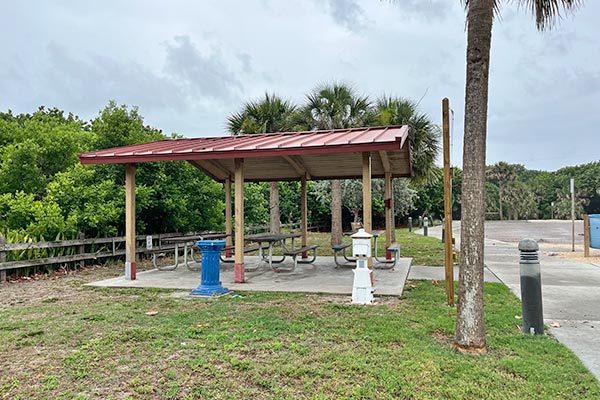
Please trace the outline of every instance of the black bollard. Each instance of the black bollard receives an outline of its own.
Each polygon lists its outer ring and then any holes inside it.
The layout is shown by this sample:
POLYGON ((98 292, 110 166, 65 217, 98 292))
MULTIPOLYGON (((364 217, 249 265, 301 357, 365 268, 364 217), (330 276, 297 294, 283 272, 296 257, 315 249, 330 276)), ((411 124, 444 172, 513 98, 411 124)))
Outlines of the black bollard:
POLYGON ((520 259, 520 277, 521 289, 523 332, 533 334, 544 334, 544 329, 543 316, 540 266, 538 254, 539 247, 536 241, 532 239, 527 238, 519 241, 520 259))
POLYGON ((412 217, 408 217, 408 231, 411 232, 412 232, 412 217))
POLYGON ((424 236, 428 236, 428 226, 429 224, 428 217, 424 217, 423 220, 423 224, 424 236))
POLYGON ((419 216, 418 219, 419 228, 422 228, 423 226, 423 217, 421 216, 419 216))

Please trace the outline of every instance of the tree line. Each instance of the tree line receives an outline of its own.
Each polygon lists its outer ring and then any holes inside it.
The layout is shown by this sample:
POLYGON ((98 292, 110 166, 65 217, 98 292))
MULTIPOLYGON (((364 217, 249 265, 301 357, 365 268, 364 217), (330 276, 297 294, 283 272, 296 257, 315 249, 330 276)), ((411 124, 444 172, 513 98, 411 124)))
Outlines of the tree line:
MULTIPOLYGON (((146 125, 138 109, 111 101, 92 121, 85 121, 74 115, 58 109, 42 107, 30 114, 14 114, 10 111, 0 113, 0 233, 10 238, 38 240, 71 239, 81 232, 90 237, 121 235, 124 231, 124 165, 80 165, 77 153, 178 137, 176 133, 167 135, 157 128, 146 125)), ((394 185, 397 215, 401 216, 414 209, 418 191, 423 183, 436 178, 437 170, 433 164, 438 152, 439 130, 411 101, 399 98, 383 97, 375 102, 357 94, 348 85, 335 84, 318 87, 306 96, 306 104, 296 106, 274 95, 244 104, 241 112, 231 114, 226 126, 232 134, 348 127, 371 125, 410 124, 413 128, 410 139, 413 150, 413 165, 420 165, 412 182, 398 178, 394 185)), ((224 195, 222 187, 188 162, 139 163, 136 173, 136 199, 137 231, 142 233, 185 232, 224 229, 224 195)), ((247 225, 265 225, 276 215, 277 222, 290 223, 300 221, 300 182, 280 182, 276 183, 247 183, 245 191, 246 203, 245 217, 247 225), (277 191, 277 215, 272 204, 277 191)), ((333 195, 329 182, 309 182, 309 224, 331 229, 332 204, 343 205, 339 228, 359 218, 361 193, 355 182, 339 181, 340 196, 333 195)), ((383 225, 383 190, 374 182, 374 224, 383 225)))
MULTIPOLYGON (((576 218, 581 219, 584 214, 600 214, 600 160, 575 166, 564 167, 554 171, 530 170, 521 164, 513 164, 501 161, 485 167, 485 215, 487 220, 548 219, 571 219, 571 209, 570 178, 575 179, 575 206, 576 218)), ((433 179, 418 190, 413 210, 408 214, 413 217, 428 216, 439 219, 443 218, 443 181, 433 179)), ((460 220, 462 200, 462 170, 454 166, 452 174, 453 219, 460 220)))
MULTIPOLYGON (((80 165, 77 153, 175 137, 145 124, 137 108, 110 102, 92 121, 84 121, 59 109, 42 107, 30 114, 0 113, 0 232, 5 236, 38 240, 71 239, 81 232, 90 237, 121 235, 124 231, 124 170, 122 165, 80 165)), ((262 99, 244 104, 241 112, 232 114, 227 125, 233 134, 317 128, 324 126, 308 122, 326 114, 331 126, 348 126, 408 123, 422 130, 412 141, 427 139, 430 161, 435 159, 439 129, 424 115, 417 112, 415 104, 405 99, 384 98, 372 103, 365 97, 359 102, 351 88, 344 87, 347 96, 341 96, 339 87, 332 91, 319 87, 307 97, 307 105, 295 106, 274 95, 265 95, 262 99), (347 104, 361 105, 365 111, 358 120, 348 122, 356 112, 352 108, 336 105, 339 97, 352 100, 347 104), (322 104, 337 107, 338 111, 324 112, 322 104)), ((499 162, 486 168, 486 210, 488 219, 570 218, 569 178, 574 178, 576 183, 576 210, 578 218, 583 213, 600 213, 600 161, 566 168, 553 172, 528 170, 522 165, 499 162)), ((152 233, 219 230, 224 228, 224 196, 223 187, 186 162, 140 163, 137 173, 137 220, 139 232, 152 233)), ((246 224, 293 223, 300 221, 300 182, 246 183, 246 224)), ((398 224, 404 223, 406 216, 426 215, 440 220, 443 214, 443 185, 440 167, 422 161, 429 169, 412 180, 394 179, 395 210, 398 224)), ((332 224, 333 185, 329 181, 309 182, 309 224, 329 231, 332 224)), ((340 185, 341 226, 347 230, 351 222, 359 222, 362 211, 362 189, 359 180, 341 180, 340 185)), ((384 226, 384 204, 382 182, 373 180, 373 226, 384 226)), ((453 168, 453 217, 460 218, 462 170, 453 168)))

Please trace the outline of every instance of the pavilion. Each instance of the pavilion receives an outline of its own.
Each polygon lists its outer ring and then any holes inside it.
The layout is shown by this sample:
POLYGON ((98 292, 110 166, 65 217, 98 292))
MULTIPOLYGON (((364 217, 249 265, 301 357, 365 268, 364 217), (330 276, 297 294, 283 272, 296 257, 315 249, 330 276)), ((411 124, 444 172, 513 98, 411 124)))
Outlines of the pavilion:
POLYGON ((363 179, 363 226, 368 233, 372 230, 371 178, 384 178, 386 246, 391 246, 393 223, 393 213, 392 178, 412 176, 408 126, 387 126, 328 130, 195 138, 169 139, 79 154, 81 164, 126 164, 126 278, 134 280, 136 275, 135 246, 135 164, 145 162, 185 160, 225 186, 225 226, 228 246, 232 244, 232 225, 231 186, 233 181, 235 200, 235 260, 234 275, 236 283, 244 283, 244 182, 279 181, 301 181, 301 238, 303 248, 307 245, 308 226, 307 221, 307 180, 363 179))

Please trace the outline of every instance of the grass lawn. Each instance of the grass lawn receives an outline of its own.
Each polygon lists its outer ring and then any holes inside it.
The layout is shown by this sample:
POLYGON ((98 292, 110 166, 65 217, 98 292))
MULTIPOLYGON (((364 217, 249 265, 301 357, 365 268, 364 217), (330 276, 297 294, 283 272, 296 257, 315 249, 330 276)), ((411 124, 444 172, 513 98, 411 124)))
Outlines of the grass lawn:
MULTIPOLYGON (((426 237, 410 232, 406 229, 396 229, 396 241, 401 245, 401 257, 413 257, 412 265, 440 266, 444 266, 444 246, 440 239, 432 237, 426 237)), ((325 233, 309 232, 308 243, 318 245, 318 255, 331 256, 333 255, 330 244, 331 237, 331 233, 325 233)), ((381 255, 385 254, 385 238, 381 237, 378 241, 378 254, 381 255)), ((344 241, 350 242, 350 238, 344 238, 344 241)))
MULTIPOLYGON (((90 398, 179 399, 326 399, 352 398, 364 399, 600 399, 600 385, 572 353, 550 337, 523 336, 519 329, 520 304, 507 288, 499 284, 486 284, 487 354, 479 356, 461 355, 451 347, 455 310, 444 305, 443 283, 437 286, 427 281, 409 282, 401 299, 386 298, 376 306, 350 306, 346 297, 293 294, 242 293, 213 300, 177 298, 167 291, 137 290, 106 290, 84 288, 80 279, 64 283, 51 281, 45 296, 5 307, 0 312, 0 399, 86 399, 90 398)), ((23 283, 35 290, 37 282, 23 283)))

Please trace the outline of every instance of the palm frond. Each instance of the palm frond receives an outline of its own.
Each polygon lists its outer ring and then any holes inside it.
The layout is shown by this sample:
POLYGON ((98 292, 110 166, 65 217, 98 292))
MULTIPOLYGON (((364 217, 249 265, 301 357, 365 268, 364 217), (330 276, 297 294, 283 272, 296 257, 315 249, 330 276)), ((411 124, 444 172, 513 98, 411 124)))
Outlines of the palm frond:
POLYGON ((535 17, 537 28, 542 31, 553 27, 558 19, 562 17, 561 11, 562 13, 563 9, 565 13, 573 12, 583 4, 583 0, 513 0, 518 3, 519 7, 528 8, 535 17))

